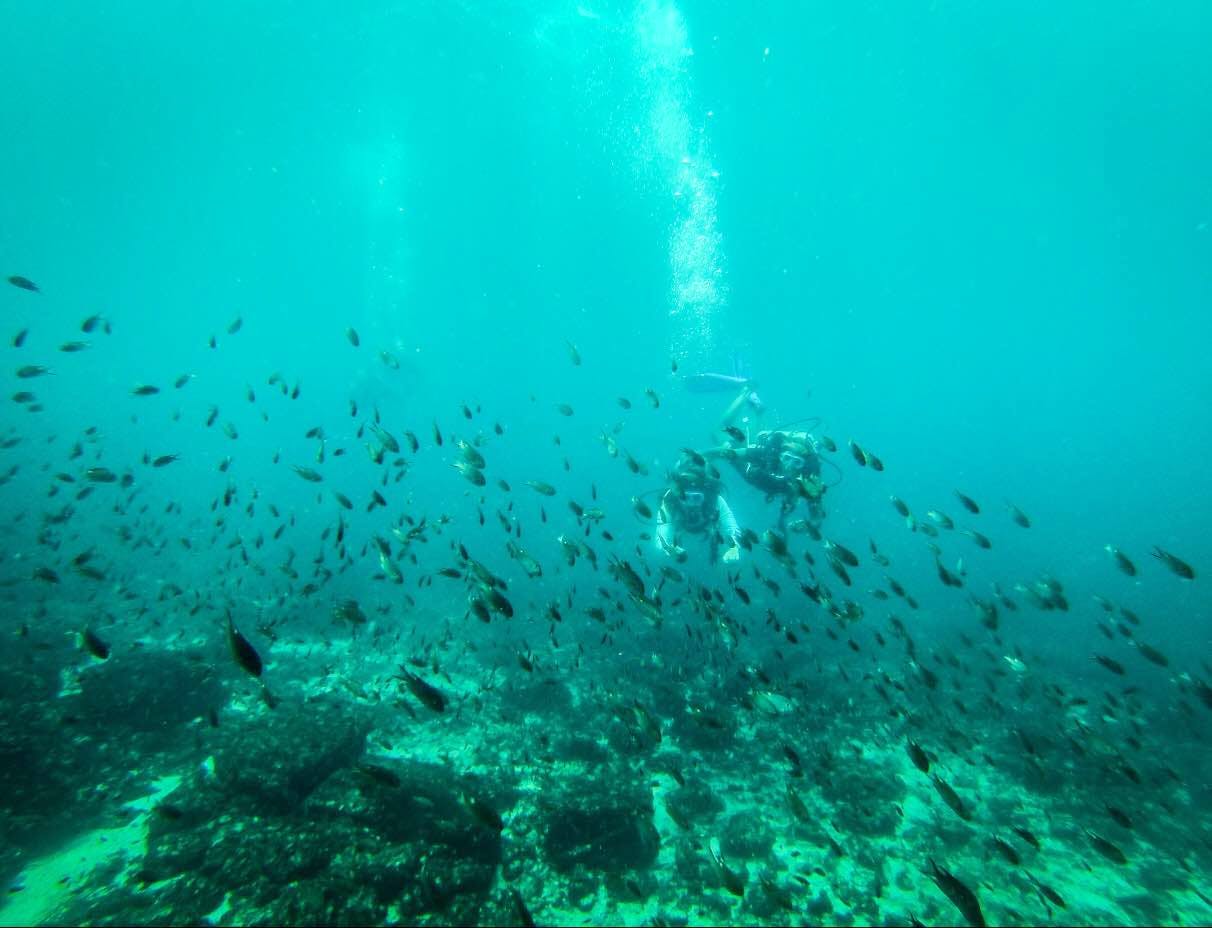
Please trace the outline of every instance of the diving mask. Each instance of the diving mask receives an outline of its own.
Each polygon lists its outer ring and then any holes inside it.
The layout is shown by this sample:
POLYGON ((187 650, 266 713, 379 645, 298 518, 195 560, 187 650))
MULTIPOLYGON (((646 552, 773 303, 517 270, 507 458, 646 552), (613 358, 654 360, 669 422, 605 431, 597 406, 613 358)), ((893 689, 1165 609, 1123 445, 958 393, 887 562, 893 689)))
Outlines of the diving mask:
POLYGON ((799 455, 789 451, 783 451, 779 457, 782 470, 786 473, 801 471, 805 465, 805 458, 799 455))

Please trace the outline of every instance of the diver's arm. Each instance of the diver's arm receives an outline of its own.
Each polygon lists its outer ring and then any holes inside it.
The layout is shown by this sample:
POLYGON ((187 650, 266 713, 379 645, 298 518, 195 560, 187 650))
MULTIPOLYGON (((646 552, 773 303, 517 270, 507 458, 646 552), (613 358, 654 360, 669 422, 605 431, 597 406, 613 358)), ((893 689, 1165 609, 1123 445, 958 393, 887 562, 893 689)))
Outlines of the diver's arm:
POLYGON ((740 551, 739 547, 740 533, 739 526, 732 511, 723 497, 719 496, 717 500, 717 522, 721 537, 727 540, 730 545, 721 558, 725 561, 734 561, 739 559, 740 551))
POLYGON ((735 517, 725 499, 721 496, 717 498, 718 523, 722 536, 734 539, 740 535, 740 529, 735 517))
POLYGON ((704 458, 723 458, 731 460, 736 460, 744 457, 748 449, 744 447, 736 447, 728 445, 723 445, 713 448, 707 449, 701 452, 704 458))
POLYGON ((721 419, 721 426, 725 426, 729 425, 749 399, 752 389, 749 382, 745 382, 736 398, 732 402, 726 409, 721 419))

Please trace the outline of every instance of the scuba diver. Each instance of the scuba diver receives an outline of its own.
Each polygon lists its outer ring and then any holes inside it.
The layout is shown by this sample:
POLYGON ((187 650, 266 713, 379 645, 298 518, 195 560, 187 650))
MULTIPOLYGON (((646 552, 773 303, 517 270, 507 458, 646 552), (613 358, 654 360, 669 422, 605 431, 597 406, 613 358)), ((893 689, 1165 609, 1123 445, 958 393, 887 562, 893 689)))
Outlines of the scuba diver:
POLYGON ((665 553, 681 561, 685 559, 685 549, 676 542, 680 532, 705 536, 711 544, 711 564, 722 558, 725 563, 739 560, 741 531, 722 493, 723 485, 717 470, 701 455, 688 449, 670 475, 670 486, 663 493, 657 515, 656 542, 665 553))
POLYGON ((822 500, 826 487, 821 478, 821 462, 811 435, 805 431, 763 430, 748 445, 719 452, 732 462, 746 482, 766 495, 767 501, 780 499, 779 529, 783 528, 786 518, 801 498, 807 501, 810 518, 818 523, 825 515, 822 500))

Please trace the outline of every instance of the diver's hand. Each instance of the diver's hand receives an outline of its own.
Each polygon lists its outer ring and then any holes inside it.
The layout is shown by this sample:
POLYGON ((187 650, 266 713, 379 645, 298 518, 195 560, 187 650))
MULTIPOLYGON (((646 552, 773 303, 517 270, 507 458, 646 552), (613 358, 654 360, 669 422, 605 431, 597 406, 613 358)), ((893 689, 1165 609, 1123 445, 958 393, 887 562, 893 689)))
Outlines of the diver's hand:
POLYGON ((723 554, 722 559, 725 563, 730 563, 738 561, 740 557, 740 547, 734 544, 723 554))
POLYGON ((680 562, 686 560, 686 552, 684 547, 671 543, 662 542, 662 549, 666 555, 671 557, 680 562))

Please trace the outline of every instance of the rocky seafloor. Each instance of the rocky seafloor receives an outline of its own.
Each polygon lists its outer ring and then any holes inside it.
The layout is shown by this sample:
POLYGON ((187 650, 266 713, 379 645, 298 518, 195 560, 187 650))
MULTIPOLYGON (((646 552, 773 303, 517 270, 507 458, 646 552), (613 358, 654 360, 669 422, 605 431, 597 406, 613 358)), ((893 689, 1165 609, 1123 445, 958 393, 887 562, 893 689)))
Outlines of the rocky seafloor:
POLYGON ((1137 758, 1103 735, 1069 746, 1061 725, 1078 710, 1045 699, 1049 684, 1027 676, 998 683, 1023 698, 998 716, 965 708, 964 693, 915 687, 909 676, 885 675, 892 688, 856 682, 838 668, 786 675, 780 683, 742 670, 670 672, 656 658, 569 674, 517 668, 485 679, 470 655, 435 677, 452 700, 440 714, 412 699, 386 659, 324 678, 291 680, 289 649, 279 648, 271 700, 250 679, 212 670, 212 654, 148 647, 66 675, 55 671, 55 650, 34 656, 6 686, 0 733, 6 848, 0 859, 10 886, 4 921, 90 924, 364 924, 689 923, 866 924, 953 923, 964 918, 930 874, 935 863, 972 888, 989 923, 1206 923, 1212 916, 1203 881, 1211 853, 1197 745, 1143 733, 1137 758), (927 747, 932 773, 917 770, 904 748, 910 736, 927 747), (949 808, 931 777, 941 774, 961 805, 949 808), (1129 826, 1108 818, 1107 807, 1132 810, 1129 826), (1123 861, 1110 858, 1098 837, 1124 853, 1123 861), (46 864, 66 847, 75 857, 46 864))

